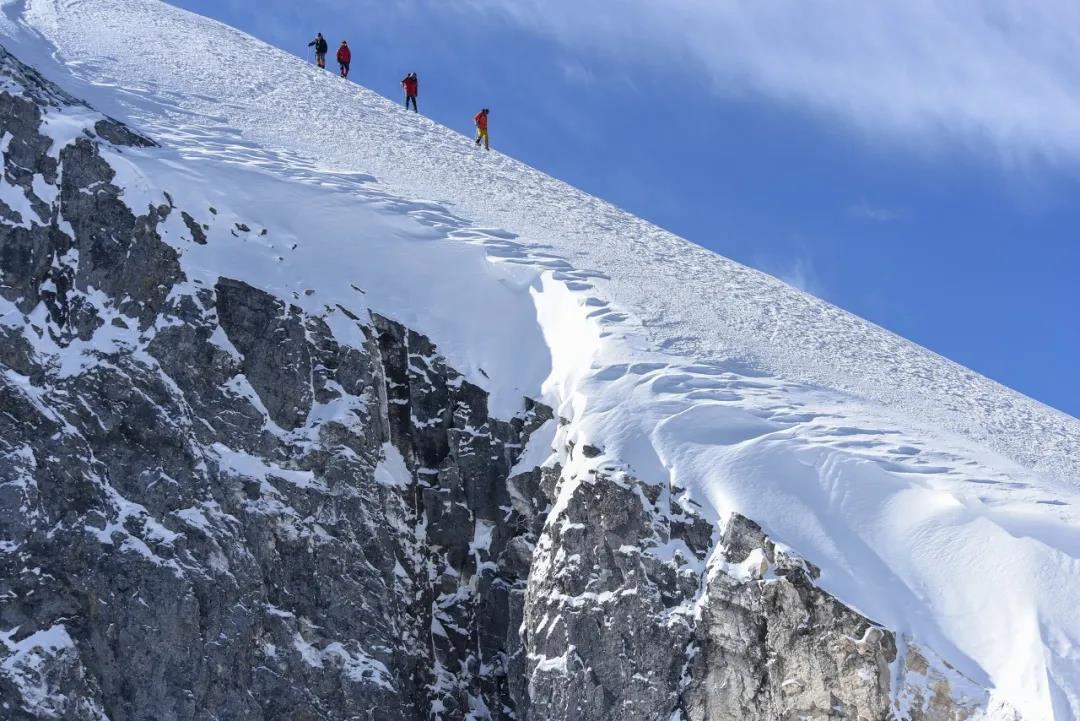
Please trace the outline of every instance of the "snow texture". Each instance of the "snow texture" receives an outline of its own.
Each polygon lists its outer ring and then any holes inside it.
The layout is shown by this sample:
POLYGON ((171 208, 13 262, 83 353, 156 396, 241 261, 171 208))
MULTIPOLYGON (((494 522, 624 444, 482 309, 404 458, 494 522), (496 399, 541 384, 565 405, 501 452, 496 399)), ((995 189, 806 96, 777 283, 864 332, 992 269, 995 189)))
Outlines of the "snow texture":
MULTIPOLYGON (((66 90, 148 134, 163 146, 109 155, 130 207, 164 203, 153 188, 177 189, 177 206, 203 210, 189 225, 173 214, 158 232, 181 253, 189 283, 212 285, 222 271, 278 295, 315 314, 341 307, 359 315, 371 307, 430 337, 468 380, 491 391, 492 413, 510 418, 527 394, 551 404, 568 423, 546 428, 528 463, 571 441, 592 444, 606 463, 653 483, 665 483, 719 525, 734 511, 756 520, 772 538, 822 568, 821 586, 865 615, 926 647, 992 694, 987 719, 1009 703, 1029 721, 1080 718, 1080 494, 1080 423, 762 273, 742 267, 498 153, 478 151, 469 140, 368 91, 228 27, 152 0, 3 0, 0 26, 3 44, 66 90), (207 241, 189 243, 199 227, 207 241)), ((347 649, 322 650, 311 664, 331 662, 381 679, 379 664, 347 649)), ((32 671, 36 655, 60 653, 66 644, 62 628, 20 650, 15 663, 32 671)), ((60 146, 81 132, 76 108, 46 126, 60 146)), ((111 336, 103 332, 62 352, 71 368, 111 336)), ((402 479, 401 461, 388 453, 378 477, 391 486, 402 479)), ((29 224, 36 216, 24 197, 2 197, 29 224)), ((259 478, 270 469, 224 455, 221 460, 259 478)), ((564 476, 598 462, 574 453, 564 476)), ((193 526, 207 523, 199 509, 180 514, 193 526)), ((567 663, 565 657, 540 659, 545 669, 567 663)), ((498 113, 492 116, 492 138, 498 146, 498 113)), ((4 302, 0 317, 19 315, 4 302)))

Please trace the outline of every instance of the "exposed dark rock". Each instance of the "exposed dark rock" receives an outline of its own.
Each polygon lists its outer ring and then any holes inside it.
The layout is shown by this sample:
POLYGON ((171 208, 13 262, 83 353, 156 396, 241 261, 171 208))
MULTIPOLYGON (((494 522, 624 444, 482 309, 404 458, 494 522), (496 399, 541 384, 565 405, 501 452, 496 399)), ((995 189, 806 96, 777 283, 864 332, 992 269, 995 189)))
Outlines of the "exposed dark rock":
POLYGON ((105 118, 96 122, 94 128, 97 135, 103 139, 117 146, 144 147, 152 147, 157 145, 153 141, 146 137, 133 131, 126 125, 110 118, 105 118))
POLYGON ((313 390, 311 384, 312 360, 300 309, 285 304, 273 296, 241 282, 223 278, 216 285, 218 318, 222 328, 242 356, 241 366, 248 381, 258 394, 271 419, 282 428, 292 430, 304 424, 313 402, 313 390))
POLYGON ((117 307, 125 314, 138 319, 142 327, 148 326, 162 308, 174 284, 184 278, 175 249, 161 241, 156 229, 160 218, 156 211, 137 217, 121 199, 121 191, 111 183, 116 174, 101 156, 97 145, 89 139, 79 138, 59 152, 63 171, 60 187, 59 210, 74 232, 73 244, 79 254, 74 286, 81 291, 96 288, 117 299, 117 307))
POLYGON ((201 245, 205 245, 207 241, 207 237, 203 227, 188 213, 185 210, 181 215, 182 219, 192 236, 193 242, 201 245))

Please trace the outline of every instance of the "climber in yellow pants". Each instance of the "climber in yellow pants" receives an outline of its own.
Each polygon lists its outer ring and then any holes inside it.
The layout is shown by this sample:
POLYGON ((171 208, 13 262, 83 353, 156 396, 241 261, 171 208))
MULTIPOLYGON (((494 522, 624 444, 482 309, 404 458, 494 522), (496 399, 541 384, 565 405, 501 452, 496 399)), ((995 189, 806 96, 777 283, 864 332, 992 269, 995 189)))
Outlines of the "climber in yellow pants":
POLYGON ((490 150, 488 130, 488 121, 489 109, 484 108, 473 118, 477 129, 476 145, 478 146, 483 142, 485 149, 490 150))

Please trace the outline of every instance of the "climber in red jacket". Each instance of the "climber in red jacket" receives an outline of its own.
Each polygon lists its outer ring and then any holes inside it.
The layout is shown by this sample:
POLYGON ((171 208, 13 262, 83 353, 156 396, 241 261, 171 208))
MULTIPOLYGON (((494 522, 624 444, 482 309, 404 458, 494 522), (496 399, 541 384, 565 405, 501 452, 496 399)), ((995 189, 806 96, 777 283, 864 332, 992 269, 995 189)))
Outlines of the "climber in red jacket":
POLYGON ((404 77, 401 82, 405 95, 405 108, 408 109, 411 101, 414 111, 418 112, 417 104, 418 88, 418 77, 416 73, 412 72, 404 77))
POLYGON ((477 130, 476 145, 478 146, 483 142, 485 149, 490 150, 488 131, 488 121, 489 109, 483 108, 474 118, 474 122, 477 130))
POLYGON ((346 41, 343 40, 337 52, 336 58, 340 68, 340 75, 343 79, 348 77, 351 58, 351 52, 346 41))

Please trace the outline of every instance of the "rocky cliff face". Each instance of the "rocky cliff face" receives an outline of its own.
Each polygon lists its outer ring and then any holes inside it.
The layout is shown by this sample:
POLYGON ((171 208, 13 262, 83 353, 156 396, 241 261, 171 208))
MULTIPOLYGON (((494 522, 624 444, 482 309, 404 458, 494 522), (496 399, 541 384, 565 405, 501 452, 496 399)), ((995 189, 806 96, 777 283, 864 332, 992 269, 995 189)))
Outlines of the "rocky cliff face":
POLYGON ((545 406, 525 399, 517 418, 490 418, 486 393, 448 366, 430 340, 384 317, 332 306, 314 315, 224 273, 212 286, 187 280, 180 248, 162 239, 160 225, 180 217, 190 243, 207 243, 196 209, 175 207, 165 187, 159 204, 129 208, 109 156, 152 151, 152 141, 85 108, 5 52, 0 55, 0 125, 4 162, 0 206, 0 716, 13 719, 177 720, 200 719, 745 719, 967 720, 983 700, 962 677, 817 588, 815 567, 774 545, 752 521, 736 516, 717 529, 662 485, 631 477, 599 448, 560 443, 541 467, 521 463, 527 444, 550 444, 560 423, 545 406), (80 118, 81 130, 60 140, 50 130, 49 117, 80 118))

